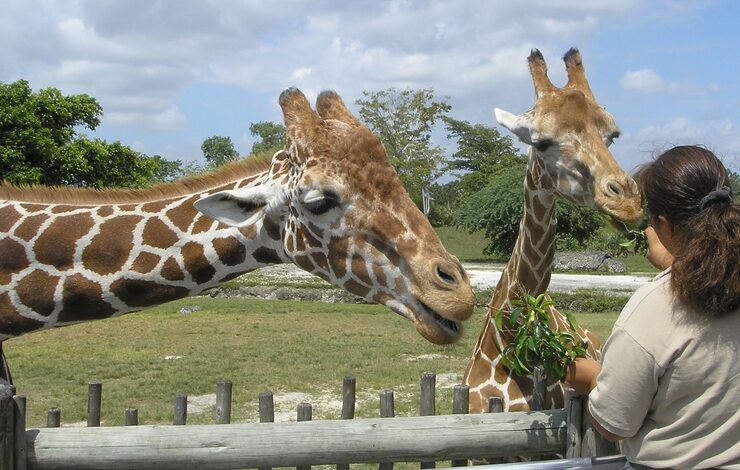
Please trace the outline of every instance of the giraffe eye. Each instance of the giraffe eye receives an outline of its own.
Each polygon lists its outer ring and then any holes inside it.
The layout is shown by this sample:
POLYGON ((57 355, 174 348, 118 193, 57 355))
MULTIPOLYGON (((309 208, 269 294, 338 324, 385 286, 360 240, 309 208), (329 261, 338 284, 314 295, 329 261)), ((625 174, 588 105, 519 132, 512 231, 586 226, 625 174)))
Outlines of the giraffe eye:
POLYGON ((544 152, 548 150, 555 142, 552 140, 548 139, 544 139, 532 144, 538 152, 544 152))
POLYGON ((304 202, 305 208, 314 215, 321 215, 340 205, 339 198, 336 194, 329 192, 323 193, 320 197, 312 198, 307 198, 304 202))

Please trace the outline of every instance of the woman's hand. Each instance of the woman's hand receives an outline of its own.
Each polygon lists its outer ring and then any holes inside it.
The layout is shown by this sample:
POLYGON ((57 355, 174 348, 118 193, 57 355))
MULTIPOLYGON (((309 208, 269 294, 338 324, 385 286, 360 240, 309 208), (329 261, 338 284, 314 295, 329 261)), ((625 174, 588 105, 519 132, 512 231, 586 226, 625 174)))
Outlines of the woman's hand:
POLYGON ((566 374, 566 383, 576 391, 580 395, 587 396, 596 385, 596 379, 601 369, 600 363, 593 359, 579 357, 567 367, 566 374))
POLYGON ((671 266, 674 260, 673 256, 665 247, 660 240, 655 230, 649 226, 644 231, 647 241, 648 248, 647 253, 647 258, 657 269, 664 270, 671 266))

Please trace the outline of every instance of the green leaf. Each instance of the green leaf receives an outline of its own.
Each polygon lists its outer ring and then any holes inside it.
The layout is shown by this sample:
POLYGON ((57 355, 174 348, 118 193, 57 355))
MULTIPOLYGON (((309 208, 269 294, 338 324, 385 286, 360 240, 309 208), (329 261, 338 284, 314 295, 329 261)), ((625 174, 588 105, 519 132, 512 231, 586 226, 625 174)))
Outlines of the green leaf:
POLYGON ((513 327, 519 318, 523 311, 524 310, 520 307, 516 307, 518 308, 513 309, 510 316, 510 322, 513 327))
POLYGON ((504 316, 503 310, 499 310, 496 315, 494 319, 495 325, 498 330, 498 331, 503 332, 503 314, 504 316))
POLYGON ((565 315, 568 322, 570 326, 573 330, 577 330, 579 327, 578 323, 575 317, 572 313, 566 311, 565 315))

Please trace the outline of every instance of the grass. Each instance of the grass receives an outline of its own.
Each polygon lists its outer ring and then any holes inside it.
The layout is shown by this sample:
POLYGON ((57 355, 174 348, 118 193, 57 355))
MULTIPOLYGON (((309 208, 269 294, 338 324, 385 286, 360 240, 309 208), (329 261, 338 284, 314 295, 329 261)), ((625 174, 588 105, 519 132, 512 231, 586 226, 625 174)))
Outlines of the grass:
POLYGON ((648 261, 645 255, 639 254, 632 254, 624 256, 618 258, 618 260, 624 263, 629 273, 651 273, 658 274, 659 270, 648 261))
POLYGON ((483 231, 471 233, 451 227, 445 227, 436 227, 435 230, 440 238, 442 243, 449 252, 458 257, 461 262, 476 262, 480 261, 489 262, 505 262, 508 260, 497 258, 482 253, 487 244, 483 231))
MULTIPOLYGON (((330 401, 340 401, 342 377, 353 374, 357 379, 357 417, 378 416, 378 392, 383 389, 394 389, 396 414, 403 417, 418 414, 419 377, 427 370, 438 374, 437 408, 440 415, 451 412, 452 385, 460 381, 486 312, 479 308, 469 322, 463 339, 457 345, 435 346, 423 340, 410 323, 381 306, 198 297, 174 302, 151 310, 122 317, 36 333, 7 341, 5 347, 19 392, 28 396, 28 427, 44 426, 48 408, 61 407, 63 426, 86 421, 87 384, 91 379, 103 382, 102 425, 122 425, 125 407, 137 407, 141 424, 171 423, 173 397, 181 392, 193 397, 215 393, 215 381, 226 377, 234 382, 232 414, 233 422, 254 422, 258 416, 257 397, 264 390, 274 391, 277 409, 279 397, 292 393, 306 394, 298 398, 314 403, 314 418, 337 418, 341 410, 330 401), (201 309, 189 314, 180 313, 181 308, 195 306, 201 309)), ((578 313, 579 321, 605 339, 618 313, 578 313)), ((213 423, 213 410, 188 416, 188 423, 213 423)), ((289 411, 295 415, 295 403, 289 411)))

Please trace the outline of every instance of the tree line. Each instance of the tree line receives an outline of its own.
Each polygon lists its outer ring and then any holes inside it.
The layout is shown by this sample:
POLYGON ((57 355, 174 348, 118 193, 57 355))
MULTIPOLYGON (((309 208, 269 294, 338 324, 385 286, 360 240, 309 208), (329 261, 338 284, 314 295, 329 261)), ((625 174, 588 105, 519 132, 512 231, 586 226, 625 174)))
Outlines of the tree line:
MULTIPOLYGON (((451 225, 471 231, 484 231, 489 243, 485 251, 502 256, 510 253, 517 236, 523 205, 523 184, 527 161, 508 136, 504 136, 495 128, 452 118, 448 98, 436 99, 432 89, 405 90, 389 89, 364 93, 356 102, 362 121, 381 138, 389 159, 412 198, 422 207, 423 194, 430 200, 428 215, 434 226, 451 225), (456 149, 448 156, 442 147, 433 143, 432 134, 438 123, 445 127, 448 139, 456 143, 456 149)), ((213 136, 204 140, 201 147, 206 164, 200 165, 146 155, 120 143, 88 138, 77 130, 96 130, 104 111, 94 98, 85 94, 66 96, 53 87, 34 92, 25 79, 11 83, 0 83, 0 180, 16 184, 64 185, 102 189, 109 187, 138 188, 209 170, 241 158, 229 136, 213 136)), ((557 212, 560 247, 573 248, 586 244, 605 222, 594 210, 559 202, 557 212)), ((285 127, 269 121, 250 124, 249 129, 256 140, 249 155, 271 154, 284 147, 285 127)), ((736 194, 740 193, 740 177, 734 172, 733 178, 736 194)))

